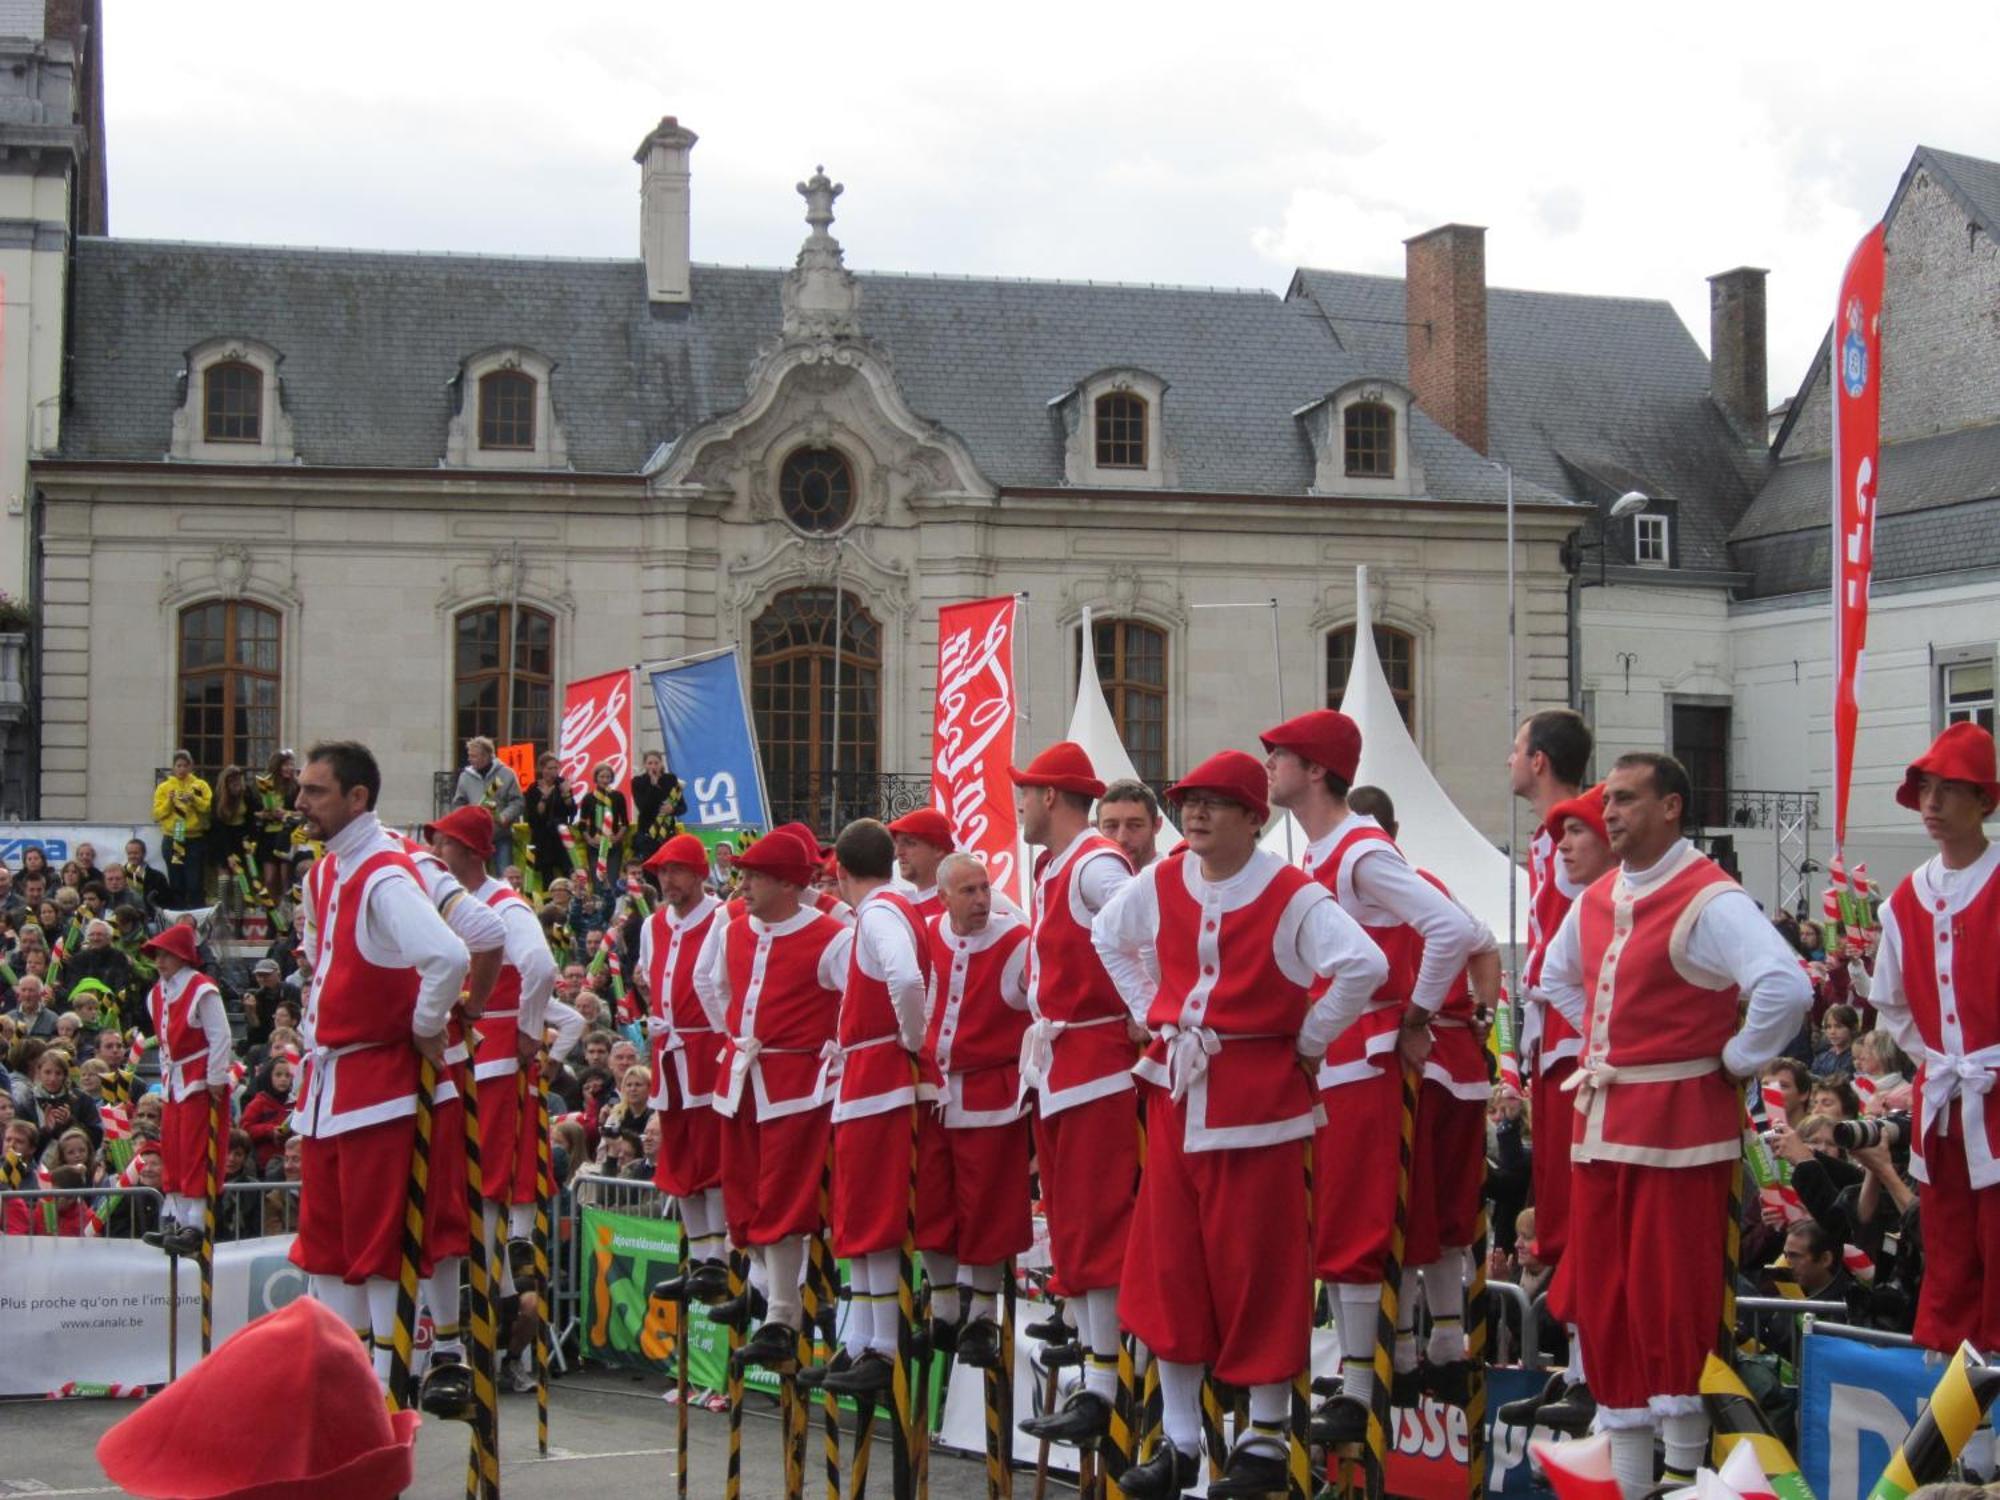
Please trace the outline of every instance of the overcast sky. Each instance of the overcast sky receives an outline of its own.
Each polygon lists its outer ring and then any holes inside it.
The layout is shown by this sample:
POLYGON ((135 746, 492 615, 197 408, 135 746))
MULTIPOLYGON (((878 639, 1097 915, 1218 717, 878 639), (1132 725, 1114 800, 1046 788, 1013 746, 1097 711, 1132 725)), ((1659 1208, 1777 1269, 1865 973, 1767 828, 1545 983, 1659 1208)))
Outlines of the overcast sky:
POLYGON ((2000 158, 1991 60, 2000 53, 2000 5, 1689 3, 1671 6, 1480 4, 909 6, 401 0, 328 5, 210 0, 105 0, 111 224, 122 236, 502 253, 637 256, 636 143, 667 112, 702 136, 693 156, 694 258, 712 263, 788 264, 804 231, 793 185, 820 162, 846 186, 835 230, 856 269, 1284 288, 1295 265, 1399 273, 1404 237, 1449 220, 1486 225, 1492 284, 1670 299, 1705 347, 1708 274, 1746 263, 1770 268, 1771 401, 1788 396, 1817 348, 1847 252, 1885 206, 1916 144, 2000 158))

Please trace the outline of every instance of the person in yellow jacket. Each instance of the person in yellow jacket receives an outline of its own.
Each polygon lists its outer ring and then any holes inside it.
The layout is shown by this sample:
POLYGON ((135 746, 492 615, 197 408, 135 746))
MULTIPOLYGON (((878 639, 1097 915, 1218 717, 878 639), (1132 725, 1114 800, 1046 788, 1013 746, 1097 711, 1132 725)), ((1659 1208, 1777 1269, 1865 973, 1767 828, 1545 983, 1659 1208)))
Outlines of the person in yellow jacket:
POLYGON ((170 909, 186 910, 201 906, 204 898, 203 837, 209 826, 213 794, 209 784, 194 774, 193 758, 187 749, 177 749, 172 758, 172 774, 155 788, 152 815, 162 831, 162 848, 169 888, 165 902, 170 909))

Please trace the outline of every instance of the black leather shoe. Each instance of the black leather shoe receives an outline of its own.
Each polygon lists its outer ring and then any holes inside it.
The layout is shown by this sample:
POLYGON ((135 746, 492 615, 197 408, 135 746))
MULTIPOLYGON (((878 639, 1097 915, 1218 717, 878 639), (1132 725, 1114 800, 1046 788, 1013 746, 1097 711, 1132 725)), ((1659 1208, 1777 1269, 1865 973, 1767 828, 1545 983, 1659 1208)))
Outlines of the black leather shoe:
POLYGON ((687 1298, 691 1302, 712 1306, 729 1300, 729 1278, 727 1266, 721 1261, 705 1261, 697 1263, 690 1269, 687 1280, 687 1298))
POLYGON ((156 1230, 146 1232, 142 1237, 145 1243, 165 1251, 168 1255, 181 1257, 198 1255, 204 1239, 203 1231, 199 1226, 167 1224, 156 1230))
POLYGON ((456 1357, 434 1358, 420 1385, 418 1403, 423 1412, 442 1419, 471 1422, 476 1417, 478 1409, 474 1397, 471 1367, 456 1357))
POLYGON ((834 1355, 825 1363, 801 1368, 796 1377, 796 1383, 799 1389, 807 1391, 817 1390, 833 1375, 848 1370, 854 1362, 845 1348, 836 1348, 834 1355))
POLYGON ((1342 1395, 1330 1399, 1312 1414, 1310 1421, 1310 1440, 1321 1447, 1338 1447, 1360 1443, 1366 1440, 1369 1412, 1366 1404, 1353 1397, 1342 1395))
POLYGON ((1464 1408, 1471 1399, 1471 1379, 1473 1367, 1469 1360, 1461 1359, 1437 1364, 1426 1363, 1420 1367, 1422 1390, 1444 1405, 1464 1408))
POLYGON ((957 1320, 945 1320, 933 1316, 928 1323, 928 1339, 930 1349, 940 1354, 955 1354, 959 1347, 961 1332, 965 1325, 965 1319, 962 1313, 957 1320))
POLYGON ((1094 1447, 1108 1435, 1112 1411, 1110 1402, 1091 1392, 1081 1390, 1073 1393, 1058 1411, 1025 1420, 1019 1424, 1021 1431, 1031 1437, 1069 1446, 1094 1447))
POLYGON ((889 1390, 893 1382, 894 1366, 889 1356, 870 1349, 843 1371, 829 1373, 824 1383, 826 1389, 839 1394, 853 1396, 875 1396, 889 1390))
POLYGON ((1552 1375, 1538 1394, 1506 1403, 1497 1408, 1495 1415, 1499 1423, 1518 1428, 1532 1428, 1536 1423, 1538 1410, 1561 1399, 1566 1383, 1564 1372, 1559 1371, 1552 1375))
POLYGON ((1399 1409, 1413 1409, 1420 1406, 1424 1388, 1421 1373, 1417 1368, 1406 1371, 1395 1370, 1391 1385, 1391 1407, 1399 1409))
POLYGON ((1032 1356, 1035 1364, 1043 1371, 1082 1365, 1085 1360, 1085 1354, 1080 1342, 1046 1344, 1032 1356))
POLYGON ((1324 1398, 1337 1395, 1343 1390, 1343 1380, 1339 1375, 1332 1376, 1314 1376, 1311 1381, 1312 1394, 1324 1398))
POLYGON ((997 1323, 989 1318, 982 1317, 969 1320, 957 1337, 956 1356, 959 1363, 975 1369, 998 1370, 1002 1367, 1002 1331, 997 1323))
POLYGON ((1075 1330, 1062 1318, 1060 1308, 1056 1307, 1045 1317, 1024 1327, 1027 1336, 1043 1343, 1069 1342, 1074 1336, 1075 1330))
POLYGON ((1171 1443, 1162 1441, 1150 1458, 1128 1467, 1118 1481, 1121 1490, 1128 1500, 1172 1500, 1195 1486, 1199 1482, 1200 1465, 1198 1455, 1183 1453, 1171 1443))
POLYGON ((732 1355, 732 1363, 738 1371, 754 1366, 777 1368, 794 1363, 797 1357, 798 1331, 786 1324, 766 1322, 732 1355))
POLYGON ((765 1297, 747 1285, 740 1296, 729 1298, 710 1307, 710 1321, 720 1326, 743 1331, 748 1329, 752 1321, 765 1315, 768 1305, 765 1297))
POLYGON ((1536 1424, 1565 1436, 1581 1437, 1588 1433, 1597 1412, 1597 1402, 1585 1383, 1577 1382, 1567 1386, 1560 1400, 1542 1406, 1535 1418, 1536 1424))
POLYGON ((1262 1446, 1251 1450, 1240 1442, 1228 1457, 1223 1476, 1209 1485, 1207 1493, 1213 1500, 1261 1500, 1265 1497, 1286 1495, 1289 1487, 1288 1465, 1285 1456, 1275 1456, 1262 1446))

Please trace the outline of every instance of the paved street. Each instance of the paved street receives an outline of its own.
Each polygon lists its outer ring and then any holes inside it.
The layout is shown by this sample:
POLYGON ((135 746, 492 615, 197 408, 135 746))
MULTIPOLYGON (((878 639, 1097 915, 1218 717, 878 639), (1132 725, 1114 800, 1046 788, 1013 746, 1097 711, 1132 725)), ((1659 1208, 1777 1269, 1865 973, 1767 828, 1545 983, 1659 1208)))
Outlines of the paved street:
MULTIPOLYGON (((551 1457, 536 1456, 533 1397, 504 1397, 502 1412, 502 1495, 528 1500, 610 1500, 672 1493, 674 1431, 671 1408, 658 1399, 664 1382, 595 1369, 551 1387, 551 1457)), ((133 1407, 124 1401, 81 1401, 0 1403, 0 1500, 23 1495, 105 1495, 116 1494, 93 1458, 98 1437, 133 1407)), ((467 1444, 463 1427, 428 1421, 418 1437, 416 1480, 407 1494, 429 1500, 462 1495, 467 1444)), ((782 1493, 775 1408, 752 1397, 744 1425, 744 1496, 766 1500, 782 1493)), ((691 1411, 691 1495, 707 1500, 723 1493, 727 1425, 723 1415, 691 1411)), ((984 1495, 983 1465, 977 1460, 934 1450, 929 1492, 939 1500, 971 1500, 984 1495)), ((871 1465, 870 1492, 885 1497, 889 1492, 890 1455, 886 1441, 878 1441, 871 1465)), ((807 1494, 824 1493, 817 1424, 808 1447, 807 1494)))

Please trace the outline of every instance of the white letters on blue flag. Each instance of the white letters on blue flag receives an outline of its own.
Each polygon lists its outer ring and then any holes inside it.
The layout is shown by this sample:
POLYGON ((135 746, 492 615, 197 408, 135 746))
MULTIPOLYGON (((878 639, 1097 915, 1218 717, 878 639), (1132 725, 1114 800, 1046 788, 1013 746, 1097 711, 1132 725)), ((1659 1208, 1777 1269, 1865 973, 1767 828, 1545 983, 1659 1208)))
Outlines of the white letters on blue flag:
POLYGON ((681 779, 688 800, 682 823, 691 827, 767 827, 766 802, 754 728, 743 691, 734 648, 722 652, 673 662, 652 671, 650 677, 669 768, 681 779))

